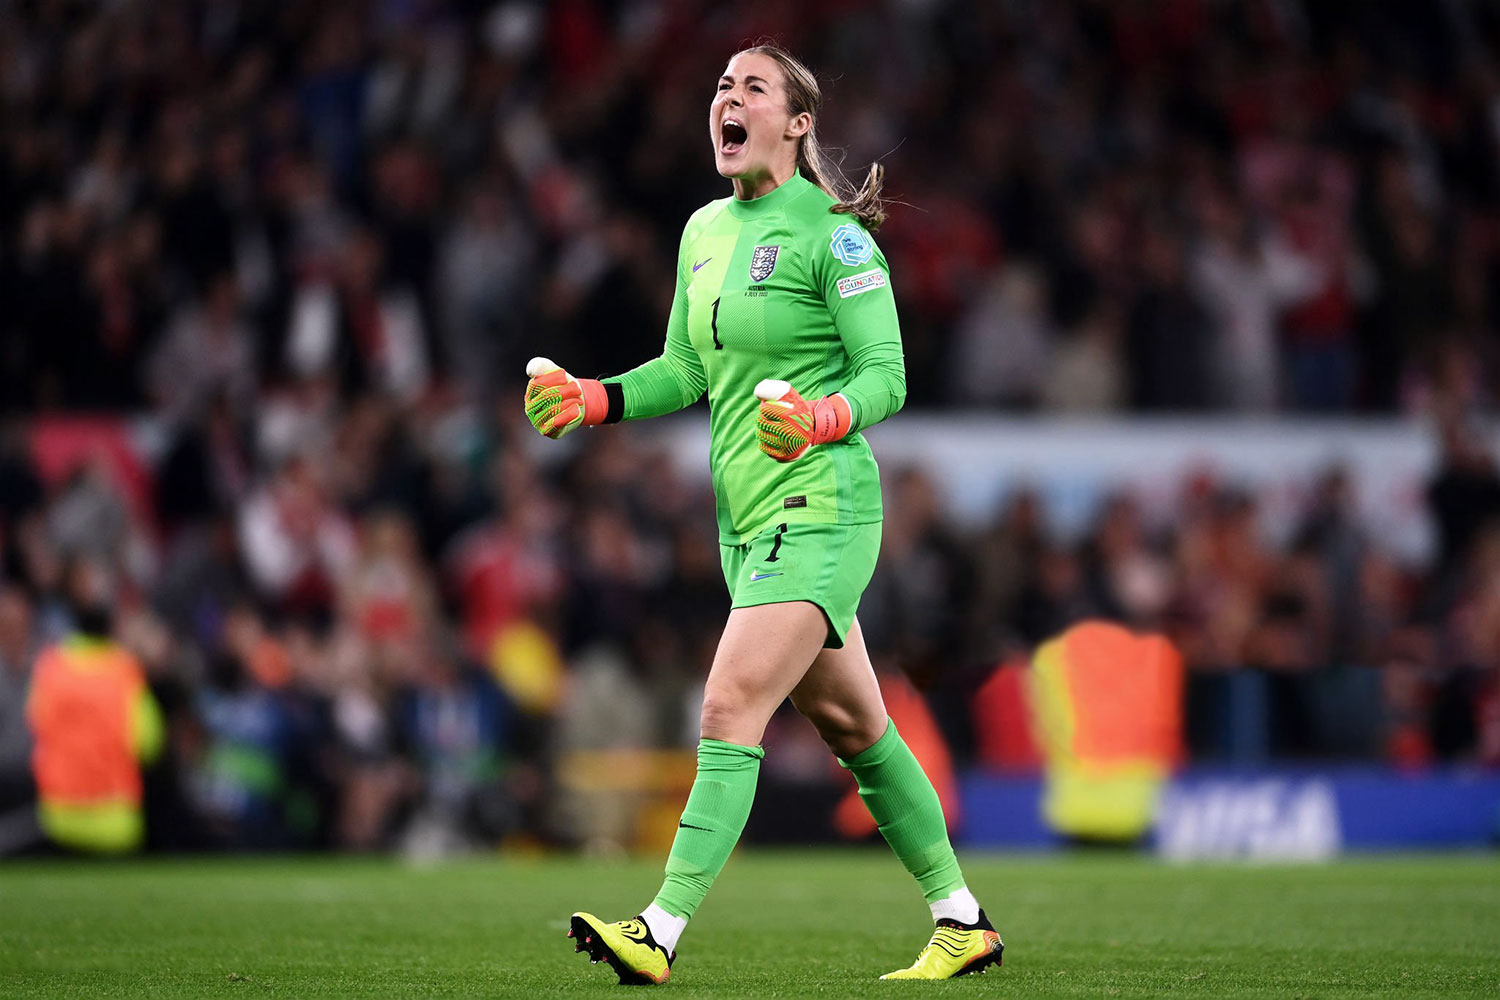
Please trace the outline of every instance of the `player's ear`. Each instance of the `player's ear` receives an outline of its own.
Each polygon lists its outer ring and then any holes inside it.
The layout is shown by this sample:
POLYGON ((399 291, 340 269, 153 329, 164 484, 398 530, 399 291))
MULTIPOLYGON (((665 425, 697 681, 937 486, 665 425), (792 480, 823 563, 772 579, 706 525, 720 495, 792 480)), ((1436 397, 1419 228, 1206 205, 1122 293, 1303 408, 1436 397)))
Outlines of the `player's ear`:
POLYGON ((796 139, 800 138, 809 132, 812 125, 812 119, 809 112, 800 112, 791 118, 785 134, 787 139, 796 139))

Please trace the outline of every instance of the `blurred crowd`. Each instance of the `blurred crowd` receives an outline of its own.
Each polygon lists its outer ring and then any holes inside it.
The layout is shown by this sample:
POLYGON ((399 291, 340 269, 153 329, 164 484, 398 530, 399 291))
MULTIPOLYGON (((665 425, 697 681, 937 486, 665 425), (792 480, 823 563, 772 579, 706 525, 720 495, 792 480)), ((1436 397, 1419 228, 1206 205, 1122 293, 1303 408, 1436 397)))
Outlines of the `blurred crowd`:
POLYGON ((588 371, 621 371, 658 349, 679 229, 693 209, 728 190, 712 169, 705 114, 715 78, 735 48, 770 31, 825 74, 824 136, 854 170, 882 158, 897 207, 882 236, 903 313, 912 403, 1057 410, 1422 411, 1440 394, 1491 409, 1497 385, 1495 278, 1500 257, 1500 8, 1480 0, 1292 0, 771 2, 738 8, 676 0, 353 0, 304 5, 255 0, 32 0, 0 8, 0 221, 5 350, 0 357, 0 404, 10 410, 151 408, 182 422, 218 393, 241 421, 265 392, 294 393, 321 377, 346 396, 373 389, 408 403, 442 383, 482 397, 545 342, 552 354, 588 371))
POLYGON ((883 158, 896 208, 879 238, 892 266, 907 355, 911 406, 1085 412, 1418 413, 1441 427, 1443 460, 1427 494, 1441 549, 1431 566, 1399 564, 1360 526, 1347 477, 1331 468, 1286 548, 1265 544, 1255 496, 1191 481, 1181 520, 1156 525, 1125 495, 1109 499, 1081 544, 1051 538, 1038 498, 1017 490, 979 531, 959 531, 923 472, 890 468, 883 558, 860 614, 882 671, 906 673, 929 700, 960 761, 983 760, 984 683, 994 669, 1075 620, 1101 615, 1168 632, 1187 656, 1189 745, 1199 760, 1283 756, 1500 761, 1500 476, 1470 421, 1494 413, 1500 246, 1500 8, 1484 2, 1242 0, 766 3, 744 7, 647 0, 361 0, 307 4, 246 0, 33 0, 0 7, 0 558, 0 808, 26 793, 23 694, 35 651, 78 625, 80 572, 109 580, 110 629, 142 661, 167 720, 167 751, 147 781, 152 836, 159 847, 444 846, 514 835, 569 838, 554 765, 567 750, 690 742, 698 688, 726 610, 709 492, 627 426, 540 442, 519 416, 521 366, 540 352, 587 373, 623 371, 659 351, 681 223, 727 187, 713 172, 705 116, 714 80, 734 49, 769 32, 825 74, 824 136, 855 167, 883 158))

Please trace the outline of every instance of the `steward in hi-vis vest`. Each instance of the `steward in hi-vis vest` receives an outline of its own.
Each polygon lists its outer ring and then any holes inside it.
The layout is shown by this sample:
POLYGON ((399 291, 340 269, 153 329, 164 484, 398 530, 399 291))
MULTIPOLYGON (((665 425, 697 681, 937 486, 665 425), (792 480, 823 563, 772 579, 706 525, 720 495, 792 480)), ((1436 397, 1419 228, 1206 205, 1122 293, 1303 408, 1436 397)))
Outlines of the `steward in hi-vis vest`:
POLYGON ((141 766, 159 753, 165 733, 162 718, 136 658, 106 636, 81 631, 42 651, 34 669, 26 716, 34 737, 33 770, 38 791, 39 825, 51 840, 65 847, 89 852, 122 853, 138 849, 144 837, 141 766))

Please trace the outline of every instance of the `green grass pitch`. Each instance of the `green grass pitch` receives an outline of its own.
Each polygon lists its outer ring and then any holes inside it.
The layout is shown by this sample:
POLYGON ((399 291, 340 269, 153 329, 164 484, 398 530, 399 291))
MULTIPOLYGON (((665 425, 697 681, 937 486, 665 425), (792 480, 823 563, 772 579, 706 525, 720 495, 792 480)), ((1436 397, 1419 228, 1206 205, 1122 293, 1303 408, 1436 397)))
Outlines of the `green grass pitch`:
MULTIPOLYGON (((1500 993, 1500 859, 1493 855, 1363 858, 1325 866, 1172 866, 1135 856, 964 855, 966 874, 1008 943, 1003 969, 947 983, 880 983, 877 976, 911 962, 931 931, 926 911, 910 879, 883 849, 813 852, 743 852, 734 858, 685 936, 667 997, 1191 997, 1494 996, 1500 993)), ((471 860, 422 869, 368 858, 137 860, 98 864, 51 860, 0 862, 0 997, 619 997, 607 965, 591 966, 564 936, 570 911, 584 908, 612 918, 635 914, 658 885, 659 862, 571 859, 471 860)))

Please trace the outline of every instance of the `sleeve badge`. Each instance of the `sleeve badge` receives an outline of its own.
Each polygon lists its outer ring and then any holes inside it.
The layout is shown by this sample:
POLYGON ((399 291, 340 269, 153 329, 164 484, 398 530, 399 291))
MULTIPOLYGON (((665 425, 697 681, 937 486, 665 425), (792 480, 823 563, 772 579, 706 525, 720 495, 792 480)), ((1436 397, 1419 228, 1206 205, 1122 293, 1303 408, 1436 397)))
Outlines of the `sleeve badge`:
POLYGON ((845 223, 840 225, 833 231, 830 246, 833 255, 842 263, 848 266, 856 266, 866 263, 874 257, 874 245, 870 238, 862 229, 851 223, 845 223))

